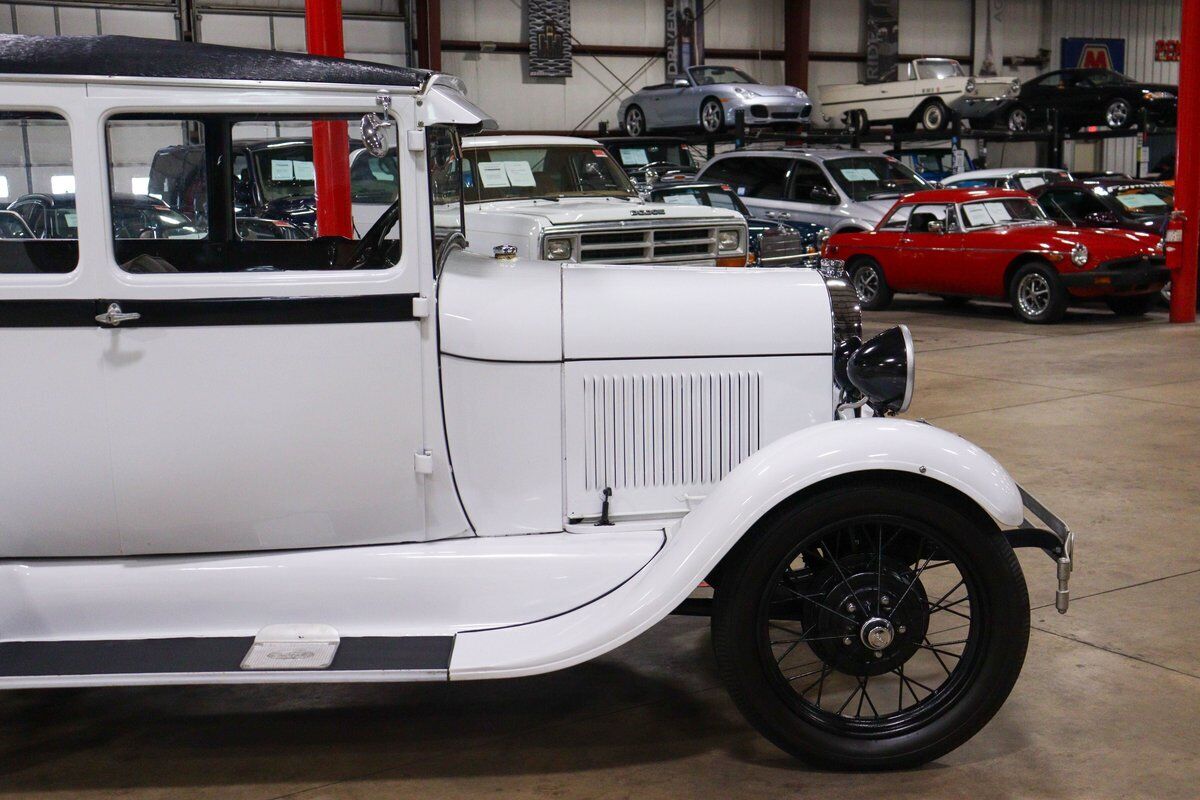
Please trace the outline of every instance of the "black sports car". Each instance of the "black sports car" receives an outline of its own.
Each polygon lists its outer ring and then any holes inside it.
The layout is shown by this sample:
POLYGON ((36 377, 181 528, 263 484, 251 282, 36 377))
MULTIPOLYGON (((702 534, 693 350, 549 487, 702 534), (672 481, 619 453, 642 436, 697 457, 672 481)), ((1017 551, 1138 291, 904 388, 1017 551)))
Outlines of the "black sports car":
POLYGON ((1114 130, 1130 128, 1139 122, 1142 108, 1146 110, 1149 122, 1158 125, 1172 126, 1176 119, 1178 86, 1142 83, 1112 70, 1096 69, 1065 69, 1044 74, 1023 84, 1018 96, 997 109, 994 120, 1000 126, 1019 132, 1045 127, 1051 109, 1058 109, 1060 125, 1069 131, 1089 126, 1106 126, 1114 130))

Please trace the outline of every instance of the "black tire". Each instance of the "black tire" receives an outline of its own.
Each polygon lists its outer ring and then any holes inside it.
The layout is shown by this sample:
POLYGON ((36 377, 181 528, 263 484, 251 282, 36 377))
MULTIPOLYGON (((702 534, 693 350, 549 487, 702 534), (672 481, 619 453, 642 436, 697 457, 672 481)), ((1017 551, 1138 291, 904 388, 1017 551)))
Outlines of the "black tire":
POLYGON ((771 515, 726 559, 715 594, 712 624, 714 648, 720 673, 739 710, 756 729, 785 752, 817 765, 842 769, 873 770, 909 768, 939 758, 967 741, 984 727, 1006 700, 1021 671, 1029 637, 1029 602, 1025 582, 1014 552, 992 522, 953 499, 919 485, 888 481, 837 488, 789 504, 771 515), (941 616, 955 589, 930 604, 941 588, 926 589, 925 582, 937 582, 940 574, 924 571, 935 557, 951 567, 940 580, 961 578, 969 622, 941 616), (845 705, 834 711, 842 695, 821 697, 827 679, 831 685, 858 682, 845 705), (797 688, 815 671, 787 677, 787 670, 805 669, 819 663, 820 688, 797 688), (868 643, 868 626, 884 623, 889 631, 887 642, 868 643), (860 690, 870 704, 864 719, 861 698, 853 719, 843 714, 860 690), (780 630, 801 635, 780 659, 778 654, 791 640, 772 641, 780 630), (947 642, 930 640, 953 631, 962 654, 950 654, 947 642), (836 629, 858 627, 858 617, 871 618, 862 624, 860 642, 836 629), (939 683, 929 687, 927 661, 938 660, 939 683), (895 537, 911 530, 927 550, 908 548, 908 540, 895 537), (922 690, 931 690, 922 698, 905 681, 907 672, 922 690), (899 690, 888 687, 899 663, 899 690), (871 678, 877 678, 875 698, 868 697, 871 678), (890 707, 896 693, 896 710, 887 714, 876 709, 890 707), (904 688, 912 691, 912 702, 906 710, 904 688), (855 617, 848 624, 839 620, 842 611, 855 617), (805 652, 793 655, 802 642, 805 652))
POLYGON ((1014 105, 1005 112, 1002 121, 1002 127, 1012 132, 1019 133, 1023 133, 1032 129, 1032 125, 1029 111, 1026 107, 1019 105, 1014 105))
POLYGON ((859 297, 862 309, 867 310, 882 310, 888 307, 892 301, 894 294, 887 282, 882 268, 876 260, 868 257, 863 257, 852 264, 848 271, 852 285, 859 297))
POLYGON ((1117 97, 1110 100, 1105 106, 1104 117, 1105 123, 1111 130, 1122 130, 1130 128, 1135 123, 1133 108, 1129 101, 1121 97, 1117 97))
POLYGON ((917 117, 922 127, 931 132, 943 132, 950 126, 950 113, 944 102, 936 98, 927 102, 918 110, 917 117))
POLYGON ((1009 285, 1009 298, 1013 310, 1022 321, 1035 324, 1050 324, 1060 321, 1065 315, 1068 304, 1068 294, 1057 273, 1052 267, 1041 262, 1030 262, 1019 268, 1013 275, 1009 285))
POLYGON ((725 128, 724 109, 719 100, 710 97, 705 99, 700 106, 699 113, 700 128, 704 133, 712 135, 720 133, 725 128))
POLYGON ((847 127, 853 133, 861 134, 869 131, 871 123, 865 110, 859 109, 853 109, 847 113, 847 127))
POLYGON ((644 112, 636 105, 631 105, 626 110, 622 123, 625 133, 630 136, 639 136, 644 135, 647 131, 644 112))
POLYGON ((1128 317, 1141 316, 1149 312, 1161 302, 1161 293, 1152 293, 1140 295, 1107 297, 1105 301, 1112 312, 1118 316, 1128 317))

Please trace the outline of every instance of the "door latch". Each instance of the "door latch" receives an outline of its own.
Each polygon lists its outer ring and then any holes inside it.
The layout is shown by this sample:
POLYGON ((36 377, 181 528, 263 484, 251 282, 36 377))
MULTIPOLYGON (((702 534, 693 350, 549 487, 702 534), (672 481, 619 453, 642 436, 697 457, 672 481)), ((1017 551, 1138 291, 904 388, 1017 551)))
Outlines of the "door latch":
POLYGON ((123 312, 119 304, 114 302, 110 303, 105 313, 95 316, 95 320, 100 323, 111 326, 117 326, 124 322, 136 321, 142 316, 138 313, 134 312, 127 313, 123 312))

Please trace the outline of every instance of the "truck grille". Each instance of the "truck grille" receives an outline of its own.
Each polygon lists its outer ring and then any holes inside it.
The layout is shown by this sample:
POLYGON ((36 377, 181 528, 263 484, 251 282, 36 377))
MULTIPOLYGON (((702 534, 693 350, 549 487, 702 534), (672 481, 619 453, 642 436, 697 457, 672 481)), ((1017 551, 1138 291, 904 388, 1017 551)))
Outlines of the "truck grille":
POLYGON ((717 228, 710 226, 695 227, 675 227, 586 232, 577 234, 576 259, 583 263, 691 263, 713 261, 717 256, 717 228))

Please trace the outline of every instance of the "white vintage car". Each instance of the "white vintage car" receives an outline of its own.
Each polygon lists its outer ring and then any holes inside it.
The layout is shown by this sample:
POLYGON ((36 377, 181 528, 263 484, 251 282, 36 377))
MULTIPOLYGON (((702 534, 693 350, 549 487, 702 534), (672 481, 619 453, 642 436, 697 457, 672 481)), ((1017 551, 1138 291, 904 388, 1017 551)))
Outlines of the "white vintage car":
POLYGON ((0 37, 0 136, 39 142, 8 176, 14 181, 73 177, 78 217, 72 239, 0 239, 0 452, 0 687, 460 680, 536 675, 596 658, 649 629, 706 581, 715 588, 711 627, 719 669, 746 718, 784 750, 817 763, 871 769, 917 764, 943 755, 979 731, 1004 702, 1021 669, 1029 632, 1029 598, 1013 547, 1038 546, 1056 560, 1060 609, 1065 611, 1073 536, 978 446, 930 425, 895 418, 913 395, 913 343, 902 327, 863 342, 853 290, 814 271, 591 264, 464 252, 460 136, 489 121, 448 78, 405 68, 145 39, 0 37), (315 169, 318 236, 310 240, 241 239, 234 221, 230 150, 241 126, 280 127, 337 151, 344 124, 378 153, 397 152, 396 199, 361 238, 347 232, 336 158, 315 169), (112 193, 143 177, 156 150, 185 141, 205 143, 207 205, 195 239, 122 238, 109 221, 112 193))
POLYGON ((872 84, 840 84, 820 86, 821 113, 830 119, 839 120, 855 130, 866 131, 872 124, 883 123, 913 127, 918 124, 930 131, 944 131, 951 122, 950 109, 966 119, 986 118, 1005 101, 1020 93, 1020 83, 1017 79, 1001 77, 969 77, 957 60, 945 58, 915 59, 901 68, 899 80, 872 84))
MULTIPOLYGON (((491 255, 496 246, 515 246, 519 257, 586 263, 642 263, 744 267, 749 253, 748 227, 744 217, 736 211, 699 205, 673 205, 646 202, 605 147, 595 140, 560 136, 491 136, 467 137, 463 143, 463 193, 466 203, 465 222, 470 251, 491 255)), ((451 217, 458 208, 451 204, 451 217)))

